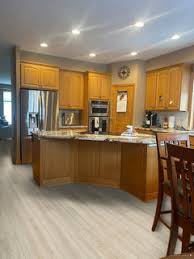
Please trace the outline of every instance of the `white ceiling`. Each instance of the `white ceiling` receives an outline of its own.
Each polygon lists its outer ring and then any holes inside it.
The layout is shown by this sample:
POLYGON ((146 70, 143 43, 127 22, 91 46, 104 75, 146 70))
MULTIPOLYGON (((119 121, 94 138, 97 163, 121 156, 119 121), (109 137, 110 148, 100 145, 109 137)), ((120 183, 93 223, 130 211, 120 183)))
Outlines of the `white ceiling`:
POLYGON ((81 60, 107 64, 113 62, 134 59, 130 54, 131 51, 138 51, 138 55, 136 59, 147 59, 182 48, 194 44, 194 0, 108 0, 0 0, 0 45, 18 45, 24 50, 81 60), (139 20, 144 21, 145 27, 137 29, 132 25, 139 20), (79 28, 81 32, 80 36, 73 36, 70 31, 74 28, 79 28), (176 33, 180 34, 181 38, 175 41, 171 40, 171 36, 176 33), (45 49, 40 47, 40 43, 44 41, 48 43, 49 47, 45 49), (97 53, 97 57, 92 59, 87 56, 91 52, 97 53))

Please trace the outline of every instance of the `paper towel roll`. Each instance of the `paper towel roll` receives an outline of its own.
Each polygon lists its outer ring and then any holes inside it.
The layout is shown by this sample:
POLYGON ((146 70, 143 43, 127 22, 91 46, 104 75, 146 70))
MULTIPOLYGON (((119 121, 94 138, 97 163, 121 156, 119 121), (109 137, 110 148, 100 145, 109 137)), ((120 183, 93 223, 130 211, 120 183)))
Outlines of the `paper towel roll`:
POLYGON ((170 128, 174 128, 175 126, 175 116, 169 116, 168 121, 168 127, 170 128))

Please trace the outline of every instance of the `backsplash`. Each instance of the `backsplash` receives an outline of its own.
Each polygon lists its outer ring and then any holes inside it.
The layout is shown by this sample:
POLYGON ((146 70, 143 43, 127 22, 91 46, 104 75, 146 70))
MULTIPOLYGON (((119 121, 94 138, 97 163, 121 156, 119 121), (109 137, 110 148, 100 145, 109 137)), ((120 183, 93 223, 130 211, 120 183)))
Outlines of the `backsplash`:
POLYGON ((165 117, 174 116, 175 116, 175 125, 178 126, 183 126, 184 128, 188 128, 188 112, 157 112, 159 121, 160 121, 161 126, 165 117))

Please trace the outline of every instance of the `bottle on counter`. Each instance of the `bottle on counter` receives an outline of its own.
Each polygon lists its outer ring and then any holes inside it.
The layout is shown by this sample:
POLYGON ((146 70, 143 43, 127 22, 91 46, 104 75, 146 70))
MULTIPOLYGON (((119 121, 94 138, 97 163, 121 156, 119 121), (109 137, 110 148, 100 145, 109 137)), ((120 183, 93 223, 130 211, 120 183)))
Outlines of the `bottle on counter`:
POLYGON ((168 129, 168 117, 164 117, 163 126, 164 129, 168 129))
POLYGON ((145 128, 150 128, 150 124, 151 124, 147 111, 145 117, 145 128))

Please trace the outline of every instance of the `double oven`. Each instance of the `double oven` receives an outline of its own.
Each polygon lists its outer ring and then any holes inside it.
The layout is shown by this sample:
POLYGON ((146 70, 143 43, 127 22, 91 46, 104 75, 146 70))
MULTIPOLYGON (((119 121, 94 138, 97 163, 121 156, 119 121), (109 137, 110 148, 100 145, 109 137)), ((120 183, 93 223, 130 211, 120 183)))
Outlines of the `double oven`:
POLYGON ((106 134, 108 133, 109 123, 110 106, 109 101, 97 100, 90 100, 89 103, 89 131, 90 133, 99 134, 106 134))

